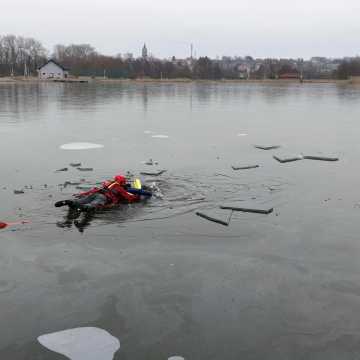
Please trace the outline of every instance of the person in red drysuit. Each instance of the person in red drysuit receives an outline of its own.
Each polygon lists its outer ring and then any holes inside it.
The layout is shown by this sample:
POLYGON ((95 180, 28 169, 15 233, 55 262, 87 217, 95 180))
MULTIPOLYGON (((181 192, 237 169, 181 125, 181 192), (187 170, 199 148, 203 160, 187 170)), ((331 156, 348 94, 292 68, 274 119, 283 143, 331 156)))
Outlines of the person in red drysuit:
POLYGON ((65 200, 56 202, 54 207, 59 207, 67 205, 71 208, 76 208, 84 211, 88 211, 115 205, 122 203, 132 203, 140 200, 140 196, 127 191, 130 187, 130 186, 127 182, 125 177, 121 175, 116 175, 112 181, 104 181, 101 188, 96 187, 88 191, 73 195, 77 198, 74 200, 65 200))

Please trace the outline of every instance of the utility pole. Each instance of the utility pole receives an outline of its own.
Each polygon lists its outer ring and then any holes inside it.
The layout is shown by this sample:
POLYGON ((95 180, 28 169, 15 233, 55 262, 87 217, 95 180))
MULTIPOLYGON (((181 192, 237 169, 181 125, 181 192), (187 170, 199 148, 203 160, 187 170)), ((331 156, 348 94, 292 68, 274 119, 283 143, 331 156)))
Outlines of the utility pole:
POLYGON ((24 78, 28 76, 29 74, 27 63, 27 58, 29 55, 28 51, 24 48, 22 47, 18 48, 21 50, 24 60, 24 78))
POLYGON ((303 59, 300 59, 300 83, 303 83, 303 59))

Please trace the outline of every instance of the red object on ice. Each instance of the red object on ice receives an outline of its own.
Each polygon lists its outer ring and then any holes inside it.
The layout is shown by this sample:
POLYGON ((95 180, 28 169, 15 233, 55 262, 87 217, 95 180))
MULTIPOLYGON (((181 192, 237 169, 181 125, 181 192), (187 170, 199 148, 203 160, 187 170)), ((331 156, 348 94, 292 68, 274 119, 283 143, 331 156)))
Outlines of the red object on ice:
POLYGON ((125 185, 127 181, 126 182, 126 178, 122 175, 116 175, 114 178, 115 181, 121 185, 125 185))
POLYGON ((16 225, 24 224, 29 223, 29 221, 23 220, 21 221, 15 222, 11 222, 7 223, 3 222, 0 221, 0 229, 3 229, 7 227, 7 226, 16 225))

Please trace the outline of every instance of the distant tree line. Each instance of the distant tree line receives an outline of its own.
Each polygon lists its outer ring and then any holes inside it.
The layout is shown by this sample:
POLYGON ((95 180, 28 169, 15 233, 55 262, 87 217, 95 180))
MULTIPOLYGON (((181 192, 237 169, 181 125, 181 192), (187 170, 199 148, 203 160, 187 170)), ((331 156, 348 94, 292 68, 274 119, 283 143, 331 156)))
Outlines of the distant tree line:
POLYGON ((197 60, 192 62, 187 62, 183 60, 178 60, 173 57, 171 60, 161 60, 153 58, 123 58, 120 56, 107 56, 97 53, 95 49, 89 44, 81 44, 79 45, 71 45, 67 46, 61 45, 56 45, 53 57, 62 64, 71 69, 71 73, 76 76, 106 76, 112 78, 142 78, 146 77, 151 78, 186 78, 209 79, 220 79, 222 75, 219 65, 207 57, 201 57, 197 60))
POLYGON ((360 76, 360 58, 355 58, 348 60, 344 60, 339 66, 336 73, 338 79, 347 79, 351 76, 360 76))
MULTIPOLYGON (((319 72, 319 68, 313 62, 295 61, 288 59, 270 59, 256 60, 249 56, 233 59, 225 56, 222 60, 213 60, 208 57, 201 57, 197 59, 178 59, 174 57, 170 60, 162 60, 151 57, 141 58, 134 58, 130 56, 108 56, 98 53, 90 44, 80 44, 62 45, 54 46, 54 51, 51 57, 69 69, 73 76, 83 76, 117 78, 166 78, 171 79, 178 78, 201 79, 232 79, 237 78, 266 79, 276 79, 285 74, 301 75, 304 79, 325 77, 330 78, 346 79, 352 76, 360 76, 360 58, 344 59, 335 71, 319 72)), ((42 44, 36 39, 12 35, 0 36, 0 76, 19 75, 31 75, 36 76, 38 67, 48 60, 49 54, 42 44)))
POLYGON ((34 75, 38 66, 42 64, 47 59, 47 51, 40 42, 32 38, 28 38, 20 36, 10 35, 0 36, 0 75, 17 75, 21 74, 34 75))

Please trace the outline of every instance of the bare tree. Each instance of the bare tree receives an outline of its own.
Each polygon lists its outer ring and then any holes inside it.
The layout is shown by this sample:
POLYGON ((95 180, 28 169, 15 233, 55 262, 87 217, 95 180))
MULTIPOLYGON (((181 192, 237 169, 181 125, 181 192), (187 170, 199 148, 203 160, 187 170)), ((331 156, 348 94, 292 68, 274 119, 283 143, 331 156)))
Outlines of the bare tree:
POLYGON ((37 68, 46 58, 47 52, 40 42, 32 38, 28 38, 12 35, 6 35, 4 36, 0 36, 0 74, 9 75, 23 74, 25 68, 30 75, 30 73, 35 74, 37 68))

